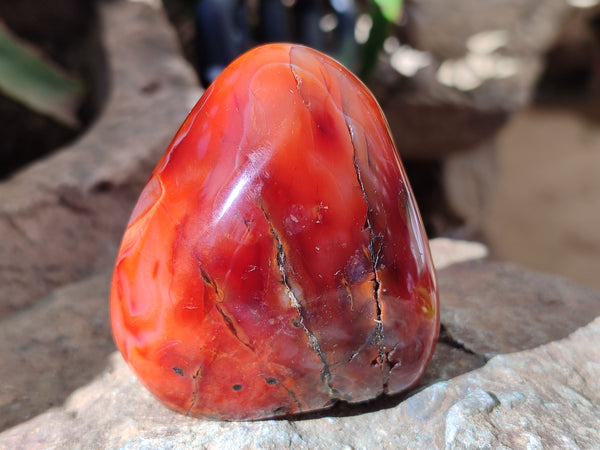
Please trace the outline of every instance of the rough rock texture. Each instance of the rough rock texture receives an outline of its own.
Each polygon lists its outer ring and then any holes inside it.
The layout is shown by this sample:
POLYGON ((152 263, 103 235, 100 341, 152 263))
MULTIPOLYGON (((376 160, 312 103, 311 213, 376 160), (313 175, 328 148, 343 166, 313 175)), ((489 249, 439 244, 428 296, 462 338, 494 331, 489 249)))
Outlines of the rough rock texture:
POLYGON ((441 310, 441 321, 448 334, 461 345, 474 353, 489 356, 513 352, 530 348, 563 338, 578 328, 588 323, 592 317, 600 316, 600 292, 573 283, 564 278, 527 270, 515 264, 505 262, 473 261, 453 265, 439 273, 439 289, 443 302, 441 310))
MULTIPOLYGON (((13 318, 12 326, 2 328, 0 356, 13 369, 0 372, 2 386, 17 386, 9 393, 17 404, 18 394, 34 390, 56 407, 0 434, 0 448, 62 448, 76 445, 85 448, 187 448, 191 446, 215 448, 325 448, 349 446, 356 448, 429 448, 449 446, 533 447, 552 446, 582 448, 593 446, 600 436, 596 429, 600 413, 600 350, 596 344, 600 336, 600 318, 561 341, 546 342, 569 334, 588 317, 600 314, 600 294, 567 281, 507 264, 478 259, 486 253, 482 245, 446 240, 432 240, 432 251, 439 271, 444 333, 424 380, 411 396, 385 397, 362 405, 339 405, 330 410, 309 414, 299 419, 250 422, 212 422, 188 418, 165 409, 140 384, 117 352, 111 354, 103 371, 107 353, 105 342, 108 323, 105 300, 108 278, 105 274, 56 291, 33 311, 13 318), (59 406, 68 391, 79 383, 61 384, 89 362, 93 366, 79 382, 98 374, 90 383, 74 392, 59 406), (47 368, 33 364, 45 353, 56 356, 63 348, 68 358, 47 368), (527 349, 531 350, 488 358, 503 351, 527 349), (503 306, 510 312, 510 320, 500 314, 503 306), (62 372, 62 376, 46 378, 50 371, 62 372), (62 397, 49 395, 53 390, 63 389, 62 397), (75 351, 74 342, 83 342, 80 350, 75 351), (552 317, 543 316, 548 307, 552 317), (19 377, 29 378, 21 383, 19 377)), ((44 408, 41 401, 35 412, 44 408)), ((1 415, 11 413, 8 407, 1 415)))
POLYGON ((380 68, 373 83, 376 95, 380 98, 402 155, 409 159, 440 158, 452 152, 470 148, 492 137, 511 112, 523 106, 528 102, 542 68, 544 54, 553 44, 570 10, 569 5, 563 0, 492 0, 484 2, 477 0, 461 0, 450 2, 435 0, 413 0, 406 2, 407 19, 403 42, 408 45, 397 48, 390 47, 388 52, 389 64, 380 68))
POLYGON ((109 290, 110 276, 106 273, 57 289, 32 307, 5 320, 0 323, 0 384, 0 429, 4 429, 44 411, 50 406, 60 404, 73 390, 86 384, 105 367, 107 357, 115 348, 111 336, 107 298, 109 290))
POLYGON ((125 2, 101 2, 100 9, 104 31, 104 45, 108 59, 111 88, 109 98, 99 120, 81 140, 0 183, 0 313, 0 319, 31 304, 56 286, 85 277, 112 264, 126 222, 135 201, 152 168, 182 121, 201 94, 192 71, 179 54, 175 36, 162 11, 141 3, 125 2))

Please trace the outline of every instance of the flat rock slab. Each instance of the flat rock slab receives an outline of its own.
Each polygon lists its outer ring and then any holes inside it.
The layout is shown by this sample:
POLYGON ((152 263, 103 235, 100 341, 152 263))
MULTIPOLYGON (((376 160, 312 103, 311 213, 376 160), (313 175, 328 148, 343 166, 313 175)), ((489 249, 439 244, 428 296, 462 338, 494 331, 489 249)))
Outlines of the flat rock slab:
POLYGON ((581 286, 562 277, 531 271, 513 263, 479 260, 455 264, 440 272, 438 277, 441 301, 441 321, 448 338, 466 350, 487 357, 528 349, 562 338, 588 323, 591 319, 600 315, 600 292, 581 286))
POLYGON ((0 431, 43 412, 51 406, 60 404, 76 389, 87 384, 106 367, 107 358, 115 349, 110 330, 108 298, 110 275, 106 273, 56 290, 27 310, 0 323, 0 423, 0 431))
POLYGON ((507 265, 484 260, 464 261, 485 255, 485 247, 453 241, 432 240, 432 249, 440 277, 443 327, 457 335, 444 334, 421 385, 411 394, 382 398, 360 405, 337 404, 334 408, 288 420, 245 422, 211 422, 185 417, 163 407, 141 385, 110 342, 107 308, 109 273, 61 288, 29 310, 1 323, 0 330, 1 385, 11 387, 1 391, 1 416, 17 423, 54 405, 51 409, 0 434, 0 448, 149 448, 327 448, 349 446, 356 448, 429 448, 449 446, 570 447, 589 447, 600 439, 597 426, 600 416, 600 318, 560 341, 546 342, 575 330, 582 319, 578 309, 600 303, 599 294, 561 279, 507 265), (494 306, 504 302, 510 310, 513 297, 525 299, 517 312, 524 317, 541 317, 540 305, 527 299, 535 298, 549 286, 554 288, 553 315, 563 318, 547 331, 544 324, 532 319, 520 340, 506 338, 518 332, 508 323, 493 322, 482 313, 487 310, 494 316, 494 306), (477 333, 463 335, 461 325, 468 322, 477 333), (491 357, 509 347, 523 352, 491 357), (477 304, 469 303, 468 294, 478 298, 477 304), (481 344, 483 353, 475 352, 476 344, 481 344), (483 315, 479 322, 471 316, 483 315), (481 336, 480 343, 471 336, 481 336))

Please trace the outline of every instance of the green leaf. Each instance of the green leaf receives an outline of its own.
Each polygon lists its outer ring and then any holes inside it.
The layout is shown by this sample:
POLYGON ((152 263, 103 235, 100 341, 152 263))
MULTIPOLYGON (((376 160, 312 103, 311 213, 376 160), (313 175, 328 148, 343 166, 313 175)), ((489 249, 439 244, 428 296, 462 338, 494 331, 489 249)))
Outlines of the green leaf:
POLYGON ((0 93, 18 102, 39 113, 47 116, 62 124, 75 129, 80 126, 76 113, 83 98, 84 90, 82 82, 78 79, 69 75, 54 63, 44 59, 38 51, 15 36, 0 21, 0 93))
POLYGON ((362 66, 359 75, 363 81, 368 82, 370 76, 377 62, 379 52, 383 46, 385 39, 389 36, 392 24, 384 16, 378 1, 373 1, 369 3, 369 15, 371 18, 372 24, 368 39, 362 46, 362 66))
POLYGON ((393 23, 399 23, 401 16, 402 8, 403 4, 403 0, 373 0, 378 5, 380 9, 382 14, 388 22, 393 23))

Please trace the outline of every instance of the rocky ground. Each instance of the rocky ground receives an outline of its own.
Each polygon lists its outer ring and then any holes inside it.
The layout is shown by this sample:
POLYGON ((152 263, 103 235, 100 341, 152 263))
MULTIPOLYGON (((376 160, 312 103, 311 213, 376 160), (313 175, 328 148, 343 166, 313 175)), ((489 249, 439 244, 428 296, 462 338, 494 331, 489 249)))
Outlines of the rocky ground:
MULTIPOLYGON (((381 398, 362 405, 340 404, 331 409, 288 420, 245 422, 211 422, 183 417, 164 408, 140 385, 112 344, 108 314, 108 292, 111 268, 127 217, 148 174, 201 91, 192 70, 181 57, 174 32, 156 2, 111 1, 101 3, 105 47, 109 63, 111 90, 101 117, 80 140, 0 183, 0 344, 0 448, 120 448, 414 448, 593 448, 600 442, 600 317, 600 293, 558 276, 535 272, 513 263, 490 260, 485 245, 449 239, 432 239, 432 249, 439 276, 442 330, 434 359, 418 388, 403 396, 381 398)), ((533 2, 554 18, 563 13, 556 1, 533 2)))

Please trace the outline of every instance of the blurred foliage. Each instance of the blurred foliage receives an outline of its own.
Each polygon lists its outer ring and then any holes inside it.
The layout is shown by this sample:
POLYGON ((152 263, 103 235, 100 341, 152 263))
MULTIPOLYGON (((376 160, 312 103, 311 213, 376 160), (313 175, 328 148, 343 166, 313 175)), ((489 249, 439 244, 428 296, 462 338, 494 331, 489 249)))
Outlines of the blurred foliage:
POLYGON ((70 128, 78 128, 80 124, 76 114, 85 93, 83 84, 79 79, 68 74, 54 63, 45 59, 37 49, 24 42, 12 34, 4 24, 0 21, 0 93, 38 113, 46 116, 70 128))
POLYGON ((368 39, 362 46, 362 53, 360 69, 358 75, 363 81, 367 81, 377 62, 379 52, 382 48, 385 41, 389 36, 391 32, 393 24, 397 21, 401 14, 402 0, 374 0, 369 2, 369 8, 368 13, 371 19, 372 24, 368 39))
POLYGON ((403 0, 373 0, 373 3, 377 5, 380 9, 381 13, 386 20, 391 23, 398 23, 401 19, 403 3, 403 0))

